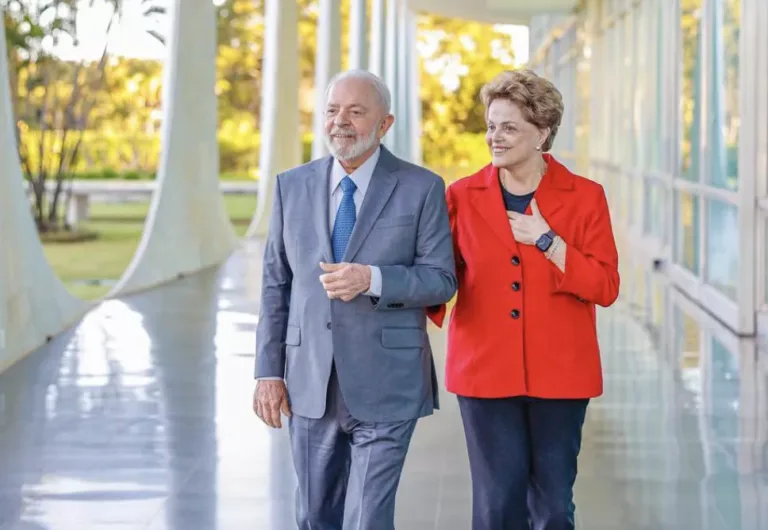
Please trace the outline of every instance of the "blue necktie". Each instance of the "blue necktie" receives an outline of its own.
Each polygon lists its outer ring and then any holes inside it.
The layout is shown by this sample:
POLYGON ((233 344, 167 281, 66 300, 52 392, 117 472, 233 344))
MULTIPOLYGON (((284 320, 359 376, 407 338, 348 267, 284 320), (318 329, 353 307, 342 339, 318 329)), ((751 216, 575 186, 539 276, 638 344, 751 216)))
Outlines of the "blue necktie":
POLYGON ((357 186, 348 175, 341 180, 340 185, 343 192, 343 196, 335 218, 332 236, 332 248, 335 262, 341 262, 345 252, 356 221, 356 211, 353 196, 357 186))

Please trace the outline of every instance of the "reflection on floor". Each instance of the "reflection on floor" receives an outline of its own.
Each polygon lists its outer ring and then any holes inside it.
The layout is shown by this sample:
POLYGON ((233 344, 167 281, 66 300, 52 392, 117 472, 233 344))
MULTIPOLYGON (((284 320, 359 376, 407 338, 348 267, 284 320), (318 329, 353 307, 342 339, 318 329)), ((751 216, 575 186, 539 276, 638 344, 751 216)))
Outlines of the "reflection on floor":
MULTIPOLYGON (((204 530, 291 530, 293 523, 293 474, 285 432, 270 431, 258 423, 250 411, 255 322, 257 310, 260 249, 251 247, 236 256, 220 271, 211 271, 127 300, 106 302, 68 332, 0 376, 0 528, 54 530, 143 529, 204 530)), ((600 315, 600 331, 605 361, 606 395, 590 406, 577 493, 579 528, 590 530, 766 530, 768 524, 768 355, 756 353, 754 345, 728 336, 671 293, 666 328, 654 343, 637 321, 615 308, 600 315)), ((398 530, 468 530, 470 493, 464 442, 455 399, 445 395, 443 411, 419 424, 399 494, 398 530)), ((436 351, 443 351, 444 336, 435 332, 436 351)))

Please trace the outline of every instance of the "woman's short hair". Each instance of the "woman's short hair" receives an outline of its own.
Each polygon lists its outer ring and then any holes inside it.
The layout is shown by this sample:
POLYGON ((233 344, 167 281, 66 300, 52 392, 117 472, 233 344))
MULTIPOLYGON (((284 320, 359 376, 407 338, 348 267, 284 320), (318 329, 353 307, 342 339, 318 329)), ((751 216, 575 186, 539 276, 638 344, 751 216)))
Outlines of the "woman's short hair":
POLYGON ((550 151, 562 118, 564 107, 562 96, 558 89, 548 80, 527 69, 505 71, 501 73, 483 87, 481 91, 481 98, 487 110, 493 101, 499 99, 507 100, 515 104, 520 110, 527 121, 540 129, 549 128, 550 133, 541 147, 542 152, 550 151))

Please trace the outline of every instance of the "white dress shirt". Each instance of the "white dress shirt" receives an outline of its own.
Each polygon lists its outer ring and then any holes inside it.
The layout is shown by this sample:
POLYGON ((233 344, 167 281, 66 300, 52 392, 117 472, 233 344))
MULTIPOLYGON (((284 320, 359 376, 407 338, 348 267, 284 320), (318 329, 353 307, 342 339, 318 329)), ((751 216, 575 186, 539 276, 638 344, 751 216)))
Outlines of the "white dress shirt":
MULTIPOLYGON (((340 182, 344 177, 348 176, 352 179, 356 186, 353 196, 357 218, 381 152, 380 146, 360 167, 349 175, 338 160, 334 159, 330 175, 329 190, 329 226, 332 235, 337 212, 343 197, 343 191, 340 186, 340 182)), ((377 297, 381 295, 382 278, 380 269, 375 266, 369 266, 371 273, 371 278, 369 290, 363 294, 367 296, 377 297)), ((278 377, 264 377, 257 380, 282 380, 278 377)))
MULTIPOLYGON (((364 199, 380 155, 381 148, 379 147, 362 165, 349 175, 338 160, 334 159, 330 175, 329 192, 329 226, 332 235, 336 215, 344 195, 339 183, 348 175, 356 185, 353 197, 357 217, 359 217, 360 208, 364 199)), ((375 297, 381 296, 381 270, 375 266, 369 266, 371 271, 371 278, 369 290, 363 295, 375 297)))

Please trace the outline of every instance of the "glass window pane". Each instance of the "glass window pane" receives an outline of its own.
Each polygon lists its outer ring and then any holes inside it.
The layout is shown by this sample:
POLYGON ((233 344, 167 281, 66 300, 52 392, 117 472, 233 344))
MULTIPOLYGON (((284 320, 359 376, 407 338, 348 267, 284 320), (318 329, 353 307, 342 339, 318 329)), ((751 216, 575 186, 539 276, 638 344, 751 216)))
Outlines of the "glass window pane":
POLYGON ((706 281, 711 285, 732 299, 736 300, 739 274, 739 263, 738 248, 739 242, 738 211, 736 206, 718 201, 707 200, 706 247, 706 281))
POLYGON ((633 109, 635 138, 635 165, 644 168, 649 168, 649 151, 648 147, 650 136, 650 118, 653 113, 648 110, 652 108, 651 89, 653 81, 649 69, 649 57, 652 44, 648 39, 649 3, 646 2, 640 5, 636 18, 636 28, 634 74, 636 78, 635 86, 635 96, 633 109))
POLYGON ((631 223, 632 215, 631 208, 632 180, 629 174, 622 171, 617 175, 620 183, 619 192, 619 214, 625 226, 629 226, 631 223))
POLYGON ((738 189, 738 151, 739 129, 739 45, 741 0, 718 0, 713 3, 715 21, 713 38, 712 83, 710 90, 712 95, 709 114, 713 121, 711 145, 707 152, 711 158, 711 170, 707 176, 710 183, 718 187, 734 190, 738 189))
POLYGON ((623 36, 623 49, 621 69, 619 74, 623 80, 623 84, 621 84, 622 96, 622 117, 623 121, 622 128, 622 156, 621 163, 623 167, 632 167, 634 162, 633 158, 634 144, 633 115, 633 97, 634 87, 633 72, 634 26, 633 22, 636 17, 627 15, 624 19, 623 36))
MULTIPOLYGON (((617 164, 621 164, 621 150, 623 146, 621 131, 623 111, 622 106, 622 86, 620 82, 610 83, 611 99, 611 105, 608 116, 610 121, 610 126, 609 130, 619 132, 619 134, 610 134, 610 160, 617 164)), ((612 67, 614 72, 621 72, 622 56, 622 45, 621 34, 619 30, 620 25, 615 25, 610 29, 612 45, 612 67)))
POLYGON ((643 190, 644 180, 640 175, 636 174, 631 177, 632 183, 632 192, 630 197, 632 209, 632 223, 635 225, 643 225, 643 202, 644 188, 643 190))
POLYGON ((664 90, 664 77, 665 51, 664 17, 660 1, 651 1, 649 5, 652 9, 651 37, 652 45, 651 50, 654 50, 655 66, 651 74, 653 81, 654 97, 652 111, 654 117, 651 135, 651 159, 650 169, 659 171, 662 167, 661 159, 663 135, 662 126, 664 119, 662 112, 662 101, 664 90))
POLYGON ((653 212, 653 206, 655 198, 654 195, 654 187, 652 182, 645 180, 643 184, 643 204, 644 208, 643 219, 643 232, 646 234, 651 234, 653 226, 652 220, 653 212))
POLYGON ((677 235, 675 249, 675 261, 693 273, 699 276, 699 251, 700 247, 699 234, 699 221, 700 217, 699 212, 699 199, 686 192, 677 192, 677 203, 676 208, 677 224, 677 235))
POLYGON ((662 185, 658 182, 646 181, 644 185, 644 233, 657 237, 663 241, 667 239, 664 232, 665 226, 664 218, 666 193, 662 185))
POLYGON ((575 131, 574 148, 579 158, 578 172, 583 175, 588 174, 588 156, 590 152, 590 133, 591 111, 590 104, 591 82, 591 65, 590 54, 595 52, 588 47, 586 39, 587 35, 586 21, 582 20, 579 30, 577 45, 577 53, 575 61, 575 84, 574 88, 575 104, 575 131))
POLYGON ((692 180, 697 180, 699 167, 698 160, 700 117, 700 81, 702 57, 700 37, 701 33, 702 11, 703 0, 681 0, 681 7, 680 18, 682 37, 683 74, 682 79, 681 110, 683 129, 683 135, 681 149, 681 175, 685 178, 692 180))

